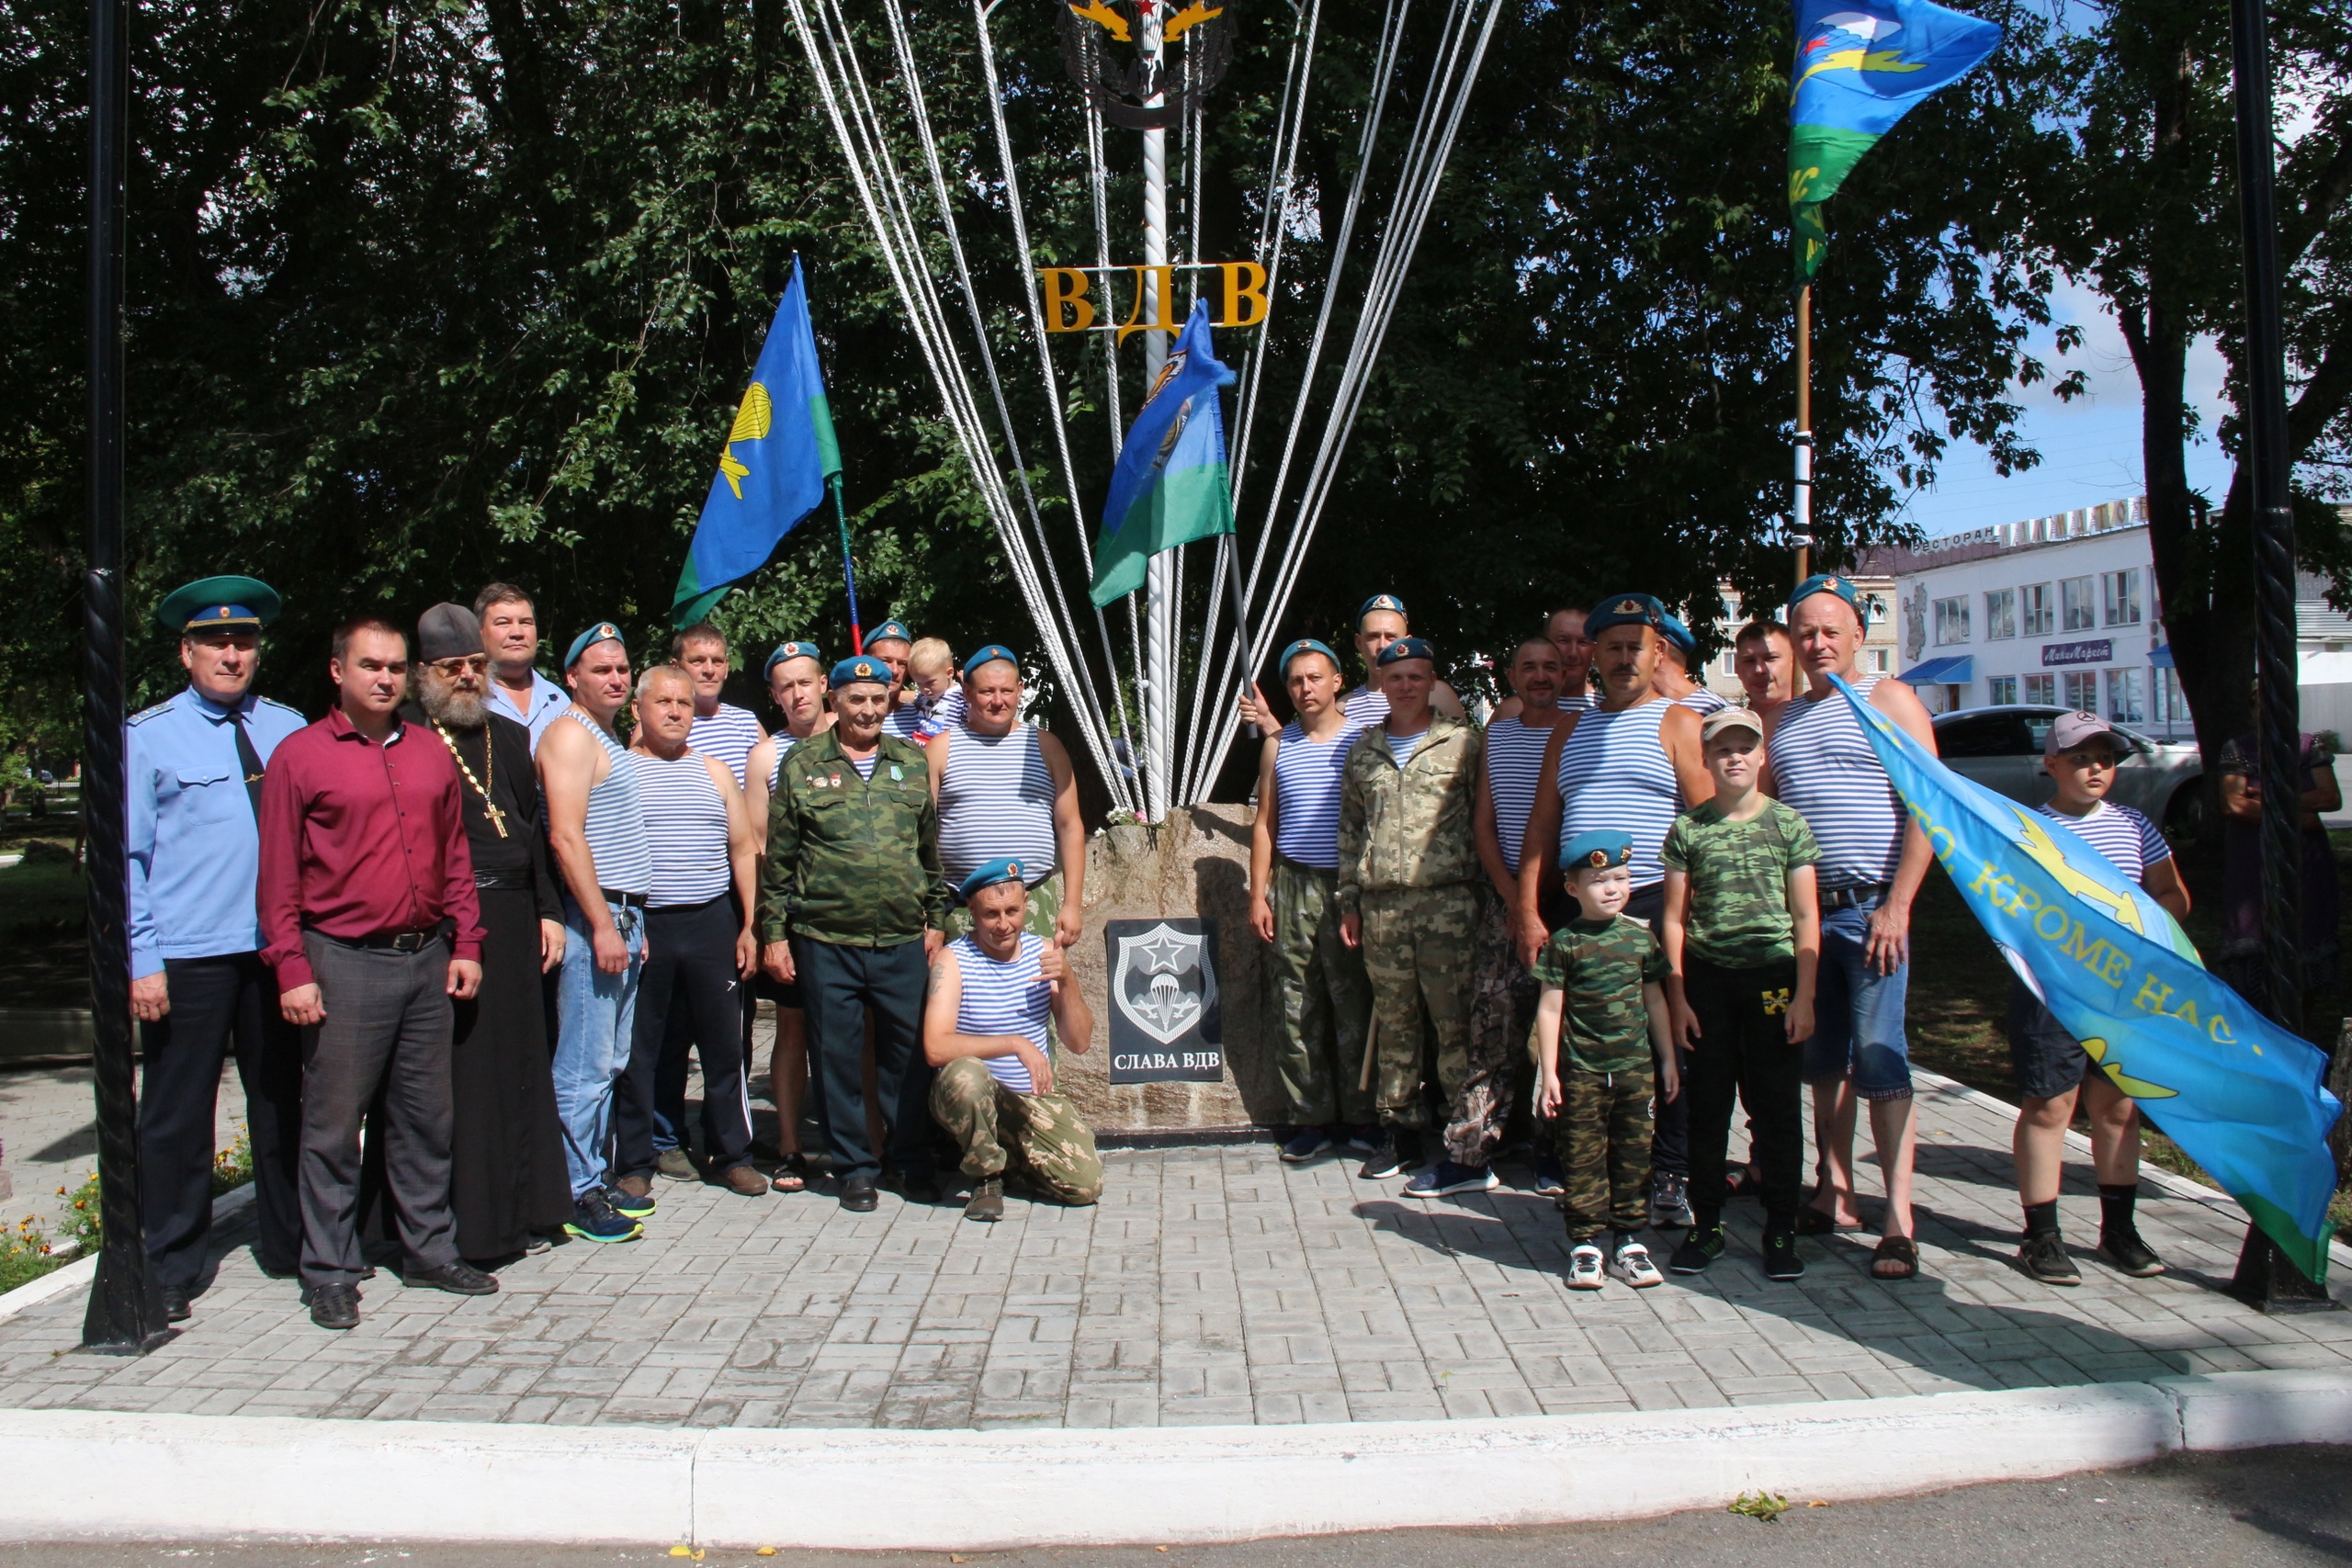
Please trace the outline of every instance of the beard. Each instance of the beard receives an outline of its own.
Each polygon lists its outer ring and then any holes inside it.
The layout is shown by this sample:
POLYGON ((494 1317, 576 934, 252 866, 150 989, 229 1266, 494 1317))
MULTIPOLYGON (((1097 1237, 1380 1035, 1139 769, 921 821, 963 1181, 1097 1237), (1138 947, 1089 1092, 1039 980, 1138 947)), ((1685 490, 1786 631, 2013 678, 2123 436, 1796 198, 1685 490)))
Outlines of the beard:
POLYGON ((421 683, 420 701, 428 716, 435 722, 454 730, 475 731, 486 727, 488 714, 483 699, 479 694, 463 693, 446 683, 430 678, 421 683))

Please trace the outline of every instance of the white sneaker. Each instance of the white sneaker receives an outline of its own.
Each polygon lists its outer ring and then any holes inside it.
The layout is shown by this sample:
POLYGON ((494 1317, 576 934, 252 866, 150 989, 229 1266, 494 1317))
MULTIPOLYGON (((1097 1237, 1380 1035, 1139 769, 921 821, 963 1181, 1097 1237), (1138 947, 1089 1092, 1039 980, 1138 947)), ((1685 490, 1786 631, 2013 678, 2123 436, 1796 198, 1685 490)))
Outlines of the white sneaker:
POLYGON ((1644 1288, 1663 1283, 1663 1276, 1650 1258, 1645 1247, 1638 1242, 1629 1242, 1619 1248, 1610 1269, 1634 1288, 1644 1288))
POLYGON ((1600 1248, 1590 1241, 1572 1248, 1567 1282, 1568 1288, 1577 1290, 1600 1290, 1605 1285, 1604 1256, 1600 1248))

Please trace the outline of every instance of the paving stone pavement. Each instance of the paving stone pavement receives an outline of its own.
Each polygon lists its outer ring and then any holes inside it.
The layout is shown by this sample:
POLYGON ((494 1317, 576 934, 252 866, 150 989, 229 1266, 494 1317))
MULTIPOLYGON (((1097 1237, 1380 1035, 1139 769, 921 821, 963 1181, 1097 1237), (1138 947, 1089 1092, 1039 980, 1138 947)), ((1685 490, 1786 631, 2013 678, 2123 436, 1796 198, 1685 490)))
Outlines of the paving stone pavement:
POLYGON ((1925 1277, 1889 1286, 1870 1280, 1865 1241, 1807 1241, 1804 1280, 1772 1284, 1757 1269, 1755 1209, 1735 1205, 1732 1251, 1705 1275, 1645 1291, 1566 1292, 1561 1226, 1551 1202, 1513 1190, 1426 1204, 1354 1175, 1354 1160, 1284 1168, 1271 1145, 1111 1151, 1102 1203, 1074 1211, 1012 1201, 1001 1225, 965 1224, 956 1206, 913 1208, 887 1194, 878 1213, 853 1216, 822 1196, 744 1200, 711 1187, 662 1182, 645 1241, 619 1247, 574 1242, 506 1267, 499 1296, 468 1300, 373 1279, 357 1331, 335 1336, 311 1326, 292 1283, 261 1278, 235 1225, 215 1282, 173 1343, 139 1360, 72 1354, 83 1308, 79 1292, 0 1321, 0 1405, 239 1415, 662 1425, 891 1427, 1097 1427, 1428 1419, 1780 1403, 2125 1380, 2184 1372, 2352 1365, 2352 1312, 2263 1317, 2222 1293, 2244 1231, 2233 1207, 2146 1185, 2142 1229, 2174 1267, 2151 1281, 2119 1277, 2086 1256, 2098 1213, 2086 1160, 2074 1163, 2062 1211, 2083 1259, 2079 1289, 2048 1289, 2016 1271, 2007 1109, 1923 1076, 1918 1190, 1925 1277))

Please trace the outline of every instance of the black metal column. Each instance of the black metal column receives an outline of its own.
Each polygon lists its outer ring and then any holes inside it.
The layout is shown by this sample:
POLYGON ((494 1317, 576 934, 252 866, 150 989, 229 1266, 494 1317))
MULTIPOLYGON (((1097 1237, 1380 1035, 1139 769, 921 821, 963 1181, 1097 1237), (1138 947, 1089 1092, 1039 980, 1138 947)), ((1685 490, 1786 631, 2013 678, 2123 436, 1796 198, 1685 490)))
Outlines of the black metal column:
POLYGON ((130 1013, 127 914, 124 630, 122 609, 124 381, 121 327, 123 290, 130 0, 92 0, 89 230, 89 543, 85 580, 84 800, 102 1247, 84 1326, 83 1349, 121 1354, 141 1353, 169 1336, 142 1244, 130 1013))
MULTIPOLYGON (((2270 1017, 2299 1035, 2304 1029, 2301 922, 2301 743, 2296 641, 2294 528, 2290 491, 2282 313, 2278 277, 2270 68, 2263 0, 2232 0, 2235 116, 2245 281, 2246 439, 2242 457, 2250 481, 2256 599, 2263 919, 2270 1017)), ((2329 1298, 2255 1227, 2250 1225, 2232 1289, 2263 1306, 2326 1303, 2329 1298)))

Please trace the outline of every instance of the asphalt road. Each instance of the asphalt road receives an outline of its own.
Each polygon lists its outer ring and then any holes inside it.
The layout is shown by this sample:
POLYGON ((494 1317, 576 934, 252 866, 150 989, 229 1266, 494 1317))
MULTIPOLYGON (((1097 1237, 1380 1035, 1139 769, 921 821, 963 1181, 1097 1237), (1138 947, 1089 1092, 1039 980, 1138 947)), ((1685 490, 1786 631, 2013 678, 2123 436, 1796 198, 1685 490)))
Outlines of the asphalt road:
MULTIPOLYGON (((2352 1563, 2352 1449, 2308 1448, 2177 1458, 2132 1471, 1979 1487, 1876 1503, 1794 1507, 1770 1524, 1717 1510, 1639 1523, 1486 1530, 1434 1530, 1259 1541, 1222 1547, 1044 1549, 999 1553, 785 1551, 764 1559, 746 1551, 708 1551, 698 1568, 940 1568, 956 1562, 979 1568, 1571 1568, 1639 1562, 1717 1568, 1813 1568, 1865 1563, 1886 1568, 2153 1568, 2352 1563)), ((609 1568, 688 1567, 662 1546, 623 1550, 505 1545, 104 1545, 52 1543, 0 1547, 8 1568, 609 1568)))

